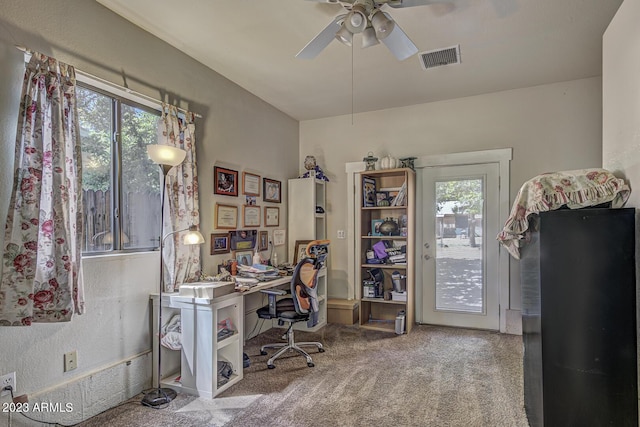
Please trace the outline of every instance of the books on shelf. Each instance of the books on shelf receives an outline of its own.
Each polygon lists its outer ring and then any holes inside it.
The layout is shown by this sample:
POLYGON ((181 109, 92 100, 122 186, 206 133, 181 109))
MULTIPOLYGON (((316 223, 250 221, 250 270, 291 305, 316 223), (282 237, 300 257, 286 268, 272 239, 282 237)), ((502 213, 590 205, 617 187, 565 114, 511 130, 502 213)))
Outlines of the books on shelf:
POLYGON ((407 186, 406 181, 405 181, 398 192, 398 193, 395 197, 391 202, 390 205, 393 206, 404 206, 406 203, 406 198, 407 186))

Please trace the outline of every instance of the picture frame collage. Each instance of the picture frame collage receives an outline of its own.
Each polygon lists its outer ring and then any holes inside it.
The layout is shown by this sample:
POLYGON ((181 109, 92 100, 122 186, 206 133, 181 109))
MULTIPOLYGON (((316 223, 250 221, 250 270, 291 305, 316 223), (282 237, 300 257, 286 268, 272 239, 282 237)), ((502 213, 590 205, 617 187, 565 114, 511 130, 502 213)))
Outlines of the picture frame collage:
POLYGON ((236 170, 221 166, 214 166, 214 195, 218 196, 235 197, 244 197, 243 204, 228 203, 222 200, 215 202, 214 223, 215 232, 211 233, 211 255, 225 254, 234 251, 234 256, 239 263, 247 259, 242 252, 255 250, 262 251, 268 250, 269 242, 269 230, 258 230, 262 227, 279 227, 280 207, 271 205, 281 203, 282 197, 282 182, 278 180, 260 176, 259 174, 247 171, 240 173, 236 170), (263 206, 259 205, 259 200, 263 202, 263 206))

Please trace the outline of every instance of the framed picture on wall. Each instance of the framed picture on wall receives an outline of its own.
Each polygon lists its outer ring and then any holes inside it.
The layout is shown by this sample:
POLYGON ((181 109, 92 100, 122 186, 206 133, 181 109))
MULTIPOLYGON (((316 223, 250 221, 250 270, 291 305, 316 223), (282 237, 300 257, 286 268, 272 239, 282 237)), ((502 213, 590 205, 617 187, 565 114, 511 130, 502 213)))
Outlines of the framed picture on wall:
POLYGON ((210 251, 211 255, 228 253, 230 252, 229 237, 229 233, 211 233, 211 249, 210 251))
POLYGON ((215 209, 215 228, 220 229, 233 229, 237 228, 238 207, 236 206, 220 204, 216 204, 215 209))
POLYGON ((281 183, 280 181, 264 178, 263 181, 263 201, 268 202, 281 203, 281 183))
POLYGON ((277 207, 267 207, 269 206, 265 207, 265 214, 264 212, 265 220, 265 226, 278 226, 279 224, 279 208, 277 207))
POLYGON ((214 193, 219 195, 236 196, 238 195, 238 172, 234 170, 224 168, 216 166, 214 166, 214 193))
POLYGON ((261 220, 261 208, 258 206, 253 206, 243 205, 243 227, 259 227, 261 220))
POLYGON ((266 231, 259 231, 258 246, 258 251, 264 251, 268 250, 268 231, 264 230, 266 231))
POLYGON ((243 172, 243 183, 242 192, 244 195, 255 196, 260 196, 260 176, 246 172, 243 172))

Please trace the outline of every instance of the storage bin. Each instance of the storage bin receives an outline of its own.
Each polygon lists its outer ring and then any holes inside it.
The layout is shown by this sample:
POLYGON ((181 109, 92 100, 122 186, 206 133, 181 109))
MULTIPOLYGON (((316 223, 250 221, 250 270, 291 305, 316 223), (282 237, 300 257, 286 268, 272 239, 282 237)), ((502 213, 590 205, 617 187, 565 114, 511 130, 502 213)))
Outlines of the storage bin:
POLYGON ((348 325, 352 325, 358 323, 358 310, 359 306, 358 301, 354 300, 336 299, 329 299, 327 302, 327 307, 328 323, 334 323, 348 325))

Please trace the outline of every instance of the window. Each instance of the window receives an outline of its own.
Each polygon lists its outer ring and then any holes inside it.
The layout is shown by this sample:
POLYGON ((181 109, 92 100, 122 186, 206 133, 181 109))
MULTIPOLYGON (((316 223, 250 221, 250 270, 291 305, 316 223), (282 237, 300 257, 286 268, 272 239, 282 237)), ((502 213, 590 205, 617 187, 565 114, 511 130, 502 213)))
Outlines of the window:
POLYGON ((161 175, 159 167, 149 160, 146 151, 146 146, 157 142, 157 123, 159 112, 97 89, 84 86, 77 86, 77 99, 83 166, 84 237, 82 250, 85 254, 121 251, 149 250, 159 247, 160 215, 160 195, 161 175))

